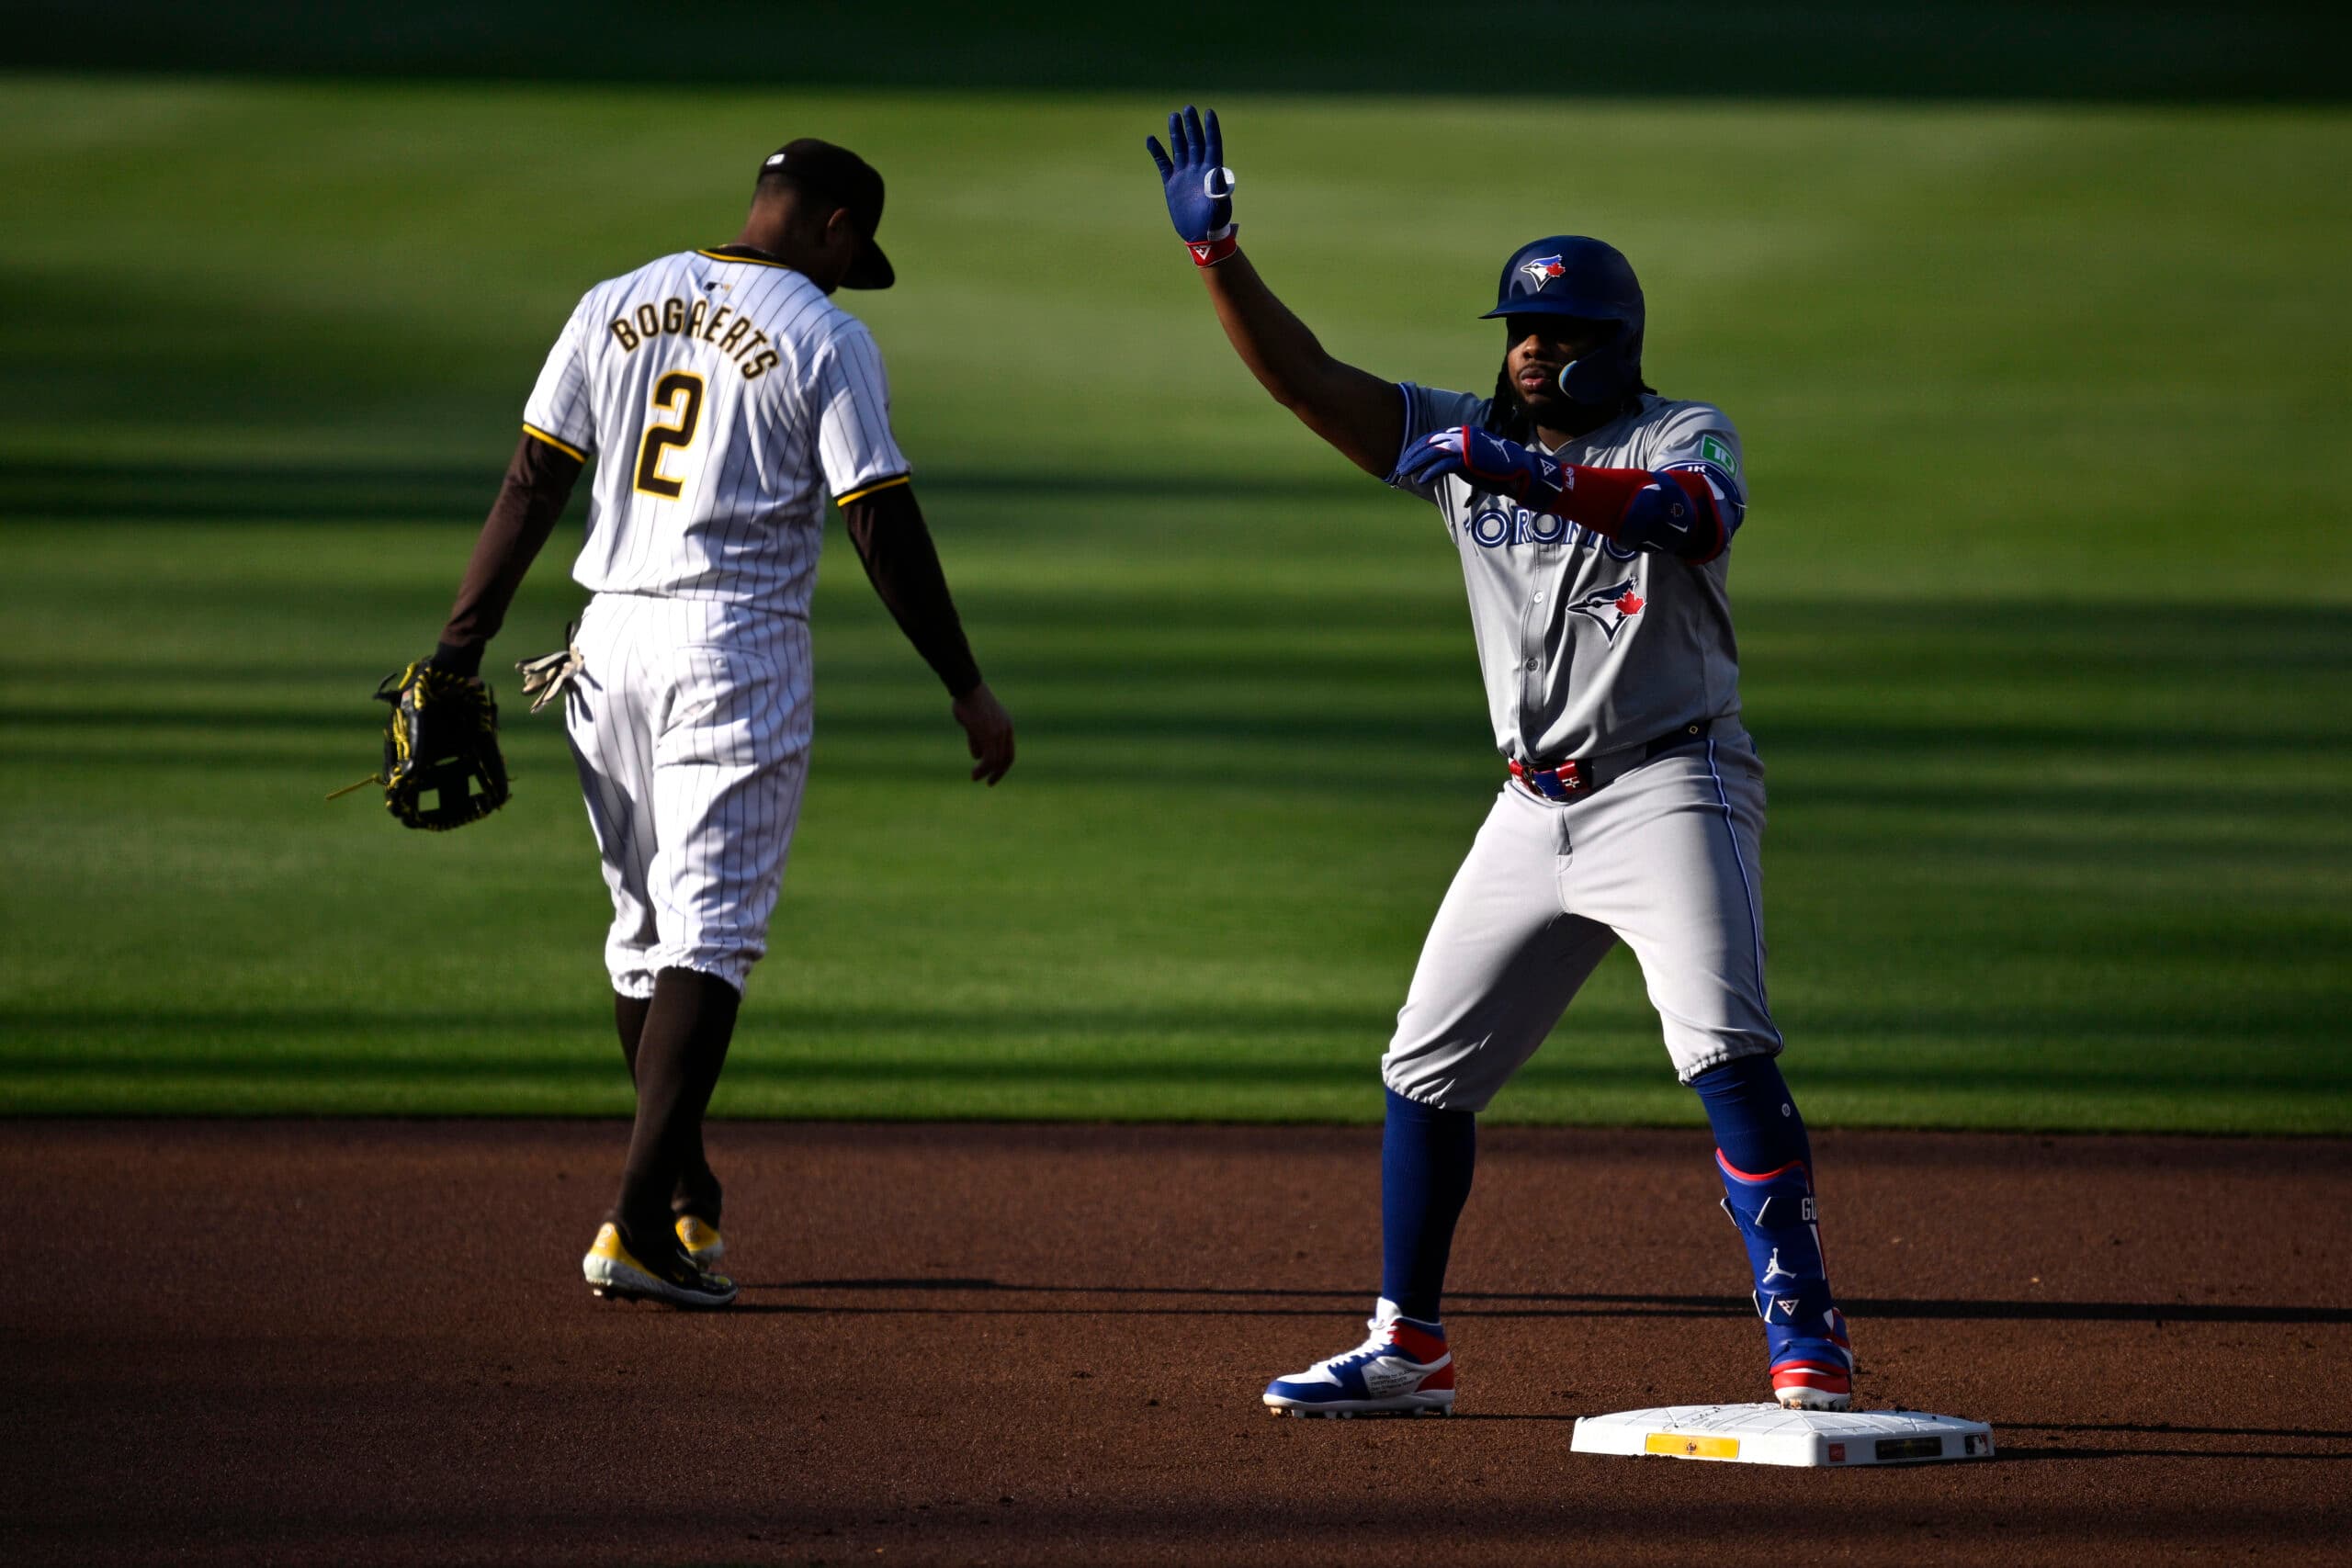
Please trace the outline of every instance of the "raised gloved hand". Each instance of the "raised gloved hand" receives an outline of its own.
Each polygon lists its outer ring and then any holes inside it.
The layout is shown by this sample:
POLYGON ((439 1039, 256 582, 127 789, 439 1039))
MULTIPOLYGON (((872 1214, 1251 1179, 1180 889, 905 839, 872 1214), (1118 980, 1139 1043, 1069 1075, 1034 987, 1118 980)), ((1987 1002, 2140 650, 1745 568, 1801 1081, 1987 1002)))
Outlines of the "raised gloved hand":
POLYGON ((1170 150, 1163 149, 1157 137, 1147 136, 1147 145, 1162 177, 1170 216, 1180 237, 1192 246, 1227 239, 1234 231, 1232 192, 1236 182, 1232 171, 1223 166, 1223 143, 1217 118, 1213 109, 1204 118, 1189 105, 1169 118, 1170 150))
POLYGON ((1430 434, 1408 446, 1397 464, 1396 479, 1422 489, 1449 475, 1461 474, 1477 489, 1505 494, 1538 512, 1557 512, 1562 494, 1575 483, 1565 464, 1526 446, 1470 427, 1454 427, 1430 434))

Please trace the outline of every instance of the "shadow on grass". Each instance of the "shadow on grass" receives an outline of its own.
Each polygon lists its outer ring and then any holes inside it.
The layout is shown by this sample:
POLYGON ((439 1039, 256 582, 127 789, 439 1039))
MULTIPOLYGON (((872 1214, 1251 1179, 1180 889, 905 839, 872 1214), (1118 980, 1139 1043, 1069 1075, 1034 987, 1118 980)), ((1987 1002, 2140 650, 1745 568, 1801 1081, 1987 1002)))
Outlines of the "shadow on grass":
MULTIPOLYGON (((1313 777, 1317 751, 1379 747, 1417 748, 1483 743, 1487 737, 1455 712, 1396 710, 1355 714, 1285 710, 1270 705, 1257 711, 1193 712, 1121 705, 1091 712, 1052 711, 1024 722, 1023 734, 1090 745, 1290 741, 1297 754, 1289 770, 1313 777)), ((2046 760, 2054 773, 2072 757, 2115 766, 2132 758, 2157 766, 2178 751, 2176 738, 2151 734, 2138 723, 2087 718, 2080 724, 2056 720, 1908 724, 1897 720, 1860 728, 1781 721, 1766 739, 1768 759, 1800 751, 1927 761, 1942 758, 1952 775, 1972 776, 1989 761, 2046 760)), ((217 733, 304 733, 344 738, 354 728, 354 714, 329 707, 307 711, 276 706, 120 702, 89 705, 0 707, 0 725, 11 729, 58 731, 196 728, 217 733)), ((2352 729, 2337 734, 2253 727, 2200 738, 2201 755, 2352 756, 2352 729)), ((828 705, 820 723, 825 739, 895 743, 925 741, 940 728, 936 715, 866 710, 836 711, 828 705)), ((1955 801, 1979 801, 2006 793, 2065 795, 2112 784, 2096 778, 2075 787, 2018 786, 1996 781, 1945 787, 1955 801)), ((2167 791, 2149 791, 2143 798, 2168 805, 2179 798, 2167 791)), ((1158 672, 1170 679, 1198 672, 1169 665, 1158 672)), ((353 713, 362 712, 368 691, 358 691, 353 713)), ((2120 809, 2135 803, 2126 795, 2113 802, 2120 809)))
MULTIPOLYGON (((319 466, 68 461, 0 461, 0 487, 11 499, 0 519, 16 524, 110 520, 149 523, 368 522, 478 525, 497 493, 504 461, 319 466)), ((1338 468, 1326 475, 1157 474, 1114 471, 960 471, 925 468, 917 483, 924 496, 1017 501, 1163 501, 1177 506, 1209 501, 1262 502, 1372 494, 1372 481, 1338 468)), ((577 498, 566 515, 584 517, 584 500, 577 498)))
MULTIPOLYGON (((1363 1005, 1187 1003, 1097 1007, 1057 1005, 1041 989, 1039 997, 987 1005, 831 1007, 784 1002, 763 1010, 742 1032, 727 1068, 728 1081, 794 1076, 878 1080, 914 1076, 960 1081, 1041 1081, 1076 1076, 1143 1082, 1204 1077, 1266 1083, 1355 1082, 1386 1044, 1395 1018, 1388 998, 1363 1005), (1362 1059, 1307 1060, 1244 1055, 1204 1060, 1201 1049, 1223 1042, 1253 1053, 1335 1037, 1363 1042, 1362 1059), (943 1043, 930 1049, 873 1048, 882 1036, 943 1043), (973 1056, 970 1049, 991 1042, 1023 1055, 973 1056), (1156 1050, 1125 1042, 1179 1042, 1156 1050)), ((144 1072, 232 1076, 255 1072, 350 1073, 429 1077, 603 1077, 614 1067, 602 1048, 610 1024, 585 1010, 340 1006, 263 1010, 156 1006, 131 1008, 0 1008, 0 1070, 144 1072), (446 1057, 401 1055, 401 1043, 503 1032, 581 1039, 582 1053, 470 1049, 446 1057), (184 1050, 108 1050, 107 1040, 162 1032, 189 1043, 184 1050), (351 1040, 346 1052, 239 1043, 308 1035, 351 1040)), ((2076 1002, 1978 1000, 1889 1008, 1813 1005, 1803 1010, 1805 1031, 1816 1037, 2007 1045, 2023 1037, 2131 1043, 2158 1038, 2186 1045, 2201 1037, 2233 1049, 2209 1068, 2136 1057, 2093 1068, 2045 1061, 2011 1066, 1970 1056, 1906 1057, 1869 1070, 1832 1061, 1794 1060, 1807 1088, 1962 1083, 2024 1090, 2131 1088, 2155 1095, 2225 1085, 2282 1092, 2352 1086, 2352 1056, 2340 1053, 2266 1072, 2243 1058, 2244 1040, 2335 1042, 2342 1032, 2333 1019, 2316 1016, 2303 995, 2233 994, 2199 1009, 2166 994, 2130 1001, 2101 993, 2076 1002)), ((1650 1083, 1665 1068, 1585 1060, 1579 1040, 1657 1027, 1647 1010, 1595 998, 1577 1007, 1517 1082, 1650 1083)))
MULTIPOLYGON (((1212 1058, 1178 1047, 1148 1060, 1115 1057, 1085 1043, 1065 1059, 913 1056, 848 1047, 837 1054, 799 1053, 769 1060, 746 1051, 729 1061, 721 1090, 871 1085, 910 1090, 941 1086, 1023 1088, 1311 1090, 1373 1095, 1382 1032, 1366 1029, 1361 1059, 1323 1061, 1212 1058)), ((179 1083, 269 1082, 283 1087, 304 1080, 344 1087, 533 1081, 569 1089, 620 1086, 619 1067, 605 1057, 596 1032, 583 1025, 577 1056, 454 1053, 445 1057, 397 1059, 376 1055, 363 1042, 345 1051, 222 1050, 199 1039, 182 1051, 119 1052, 14 1045, 0 1059, 0 1085, 17 1077, 110 1082, 129 1077, 179 1083)), ((2240 1061, 2224 1066, 1996 1066, 1949 1059, 1928 1066, 1898 1057, 1867 1067, 1812 1063, 1792 1073, 1807 1094, 1866 1094, 1891 1098, 1954 1091, 2036 1104, 2053 1097, 2127 1097, 2134 1100, 2203 1096, 2339 1097, 2352 1091, 2352 1069, 2310 1059, 2334 1035, 2313 1031, 2311 1047, 2278 1070, 2250 1070, 2240 1061)), ((1655 1068, 1565 1060, 1555 1066, 1532 1064, 1513 1083, 1520 1092, 1666 1090, 1673 1080, 1662 1055, 1655 1068)), ((2242 1047, 2240 1036, 2219 1026, 2209 1032, 2214 1052, 2242 1047)), ((1281 1024, 1266 1032, 1290 1038, 1296 1027, 1281 1024)), ((1572 1059, 1575 1046, 1565 1043, 1548 1048, 1572 1059)))
MULTIPOLYGON (((2238 812, 2195 812, 2192 798, 2175 790, 2122 787, 2125 776, 2164 776, 2178 767, 2176 739, 2135 722, 2088 717, 1996 723, 1774 723, 1763 743, 1776 804, 1792 807, 1858 807, 1937 813, 1997 849, 2005 816, 2093 812, 2100 827, 2074 846, 2033 843, 2034 858, 2104 854, 2117 840, 2146 837, 2153 853, 2217 841, 2243 845, 2245 823, 2238 812), (2183 817, 2202 818, 2204 829, 2183 829, 2183 817)), ((1362 713, 1277 706, 1190 712, 1149 701, 1150 674, 1125 670, 1135 701, 1087 712, 1036 705, 1023 711, 1024 778, 1114 781, 1147 764, 1152 788, 1246 789, 1282 797, 1310 794, 1389 798, 1453 785, 1500 787, 1485 731, 1461 704, 1427 702, 1362 713)), ((329 762, 339 773, 381 720, 367 701, 377 677, 353 677, 349 710, 129 702, 0 707, 0 755, 33 761, 176 769, 198 759, 244 774, 286 775, 285 791, 306 797, 329 762), (187 734, 176 747, 156 737, 187 734)), ((2352 759, 2352 733, 2263 725, 2256 715, 2239 730, 2214 728, 2200 737, 2198 765, 2229 780, 2233 800, 2321 812, 2342 789, 2314 791, 2303 775, 2270 779, 2272 767, 2340 769, 2352 759)), ((936 714, 875 710, 820 704, 816 758, 826 780, 905 779, 909 756, 929 756, 950 730, 936 714)), ((1170 666, 1160 673, 1168 682, 1199 674, 1170 666)))
MULTIPOLYGON (((1763 658, 1782 703, 1827 693, 1857 705, 1850 719, 1797 713, 1761 723, 1767 765, 1788 761, 1809 775, 1806 798, 1830 803, 1894 801, 1969 813, 2075 807, 2090 799, 2122 819, 2179 813, 2189 790, 2261 791, 2266 763, 2339 770, 2352 749, 2352 608, 2269 605, 2216 646, 2211 605, 2143 602, 2086 605, 2039 600, 1954 606, 1758 595, 1741 604, 1745 639, 1762 649, 1785 633, 1796 650, 1763 658), (2108 694, 2143 691, 2151 681, 2170 681, 2196 709, 2194 745, 2108 694), (1970 690, 1976 711, 1932 717, 1906 710, 1913 687, 1970 690), (2258 674, 2267 699, 2242 701, 2233 679, 2258 674)), ((1404 607, 1376 592, 1325 595, 1305 618, 1292 598, 1236 589, 1227 595, 991 592, 986 618, 1019 631, 1015 649, 995 662, 1008 686, 1030 691, 1023 728, 1041 761, 1066 750, 1151 748, 1156 778, 1177 783, 1234 782, 1268 789, 1331 788, 1329 769, 1345 761, 1350 790, 1392 789, 1394 776, 1490 755, 1474 685, 1463 683, 1468 630, 1453 598, 1404 607), (1404 626, 1430 635, 1427 649, 1397 640, 1404 626), (1363 768, 1366 750, 1388 754, 1394 766, 1363 768)), ((338 747, 363 731, 379 668, 349 664, 347 707, 305 683, 301 705, 254 695, 281 689, 282 663, 164 668, 17 653, 0 663, 0 674, 30 691, 64 682, 78 699, 0 706, 0 729, 22 750, 59 759, 83 755, 81 734, 107 737, 85 752, 113 764, 182 760, 182 752, 145 738, 195 729, 230 749, 241 739, 284 736, 338 747), (193 678, 222 703, 155 694, 153 682, 193 678)), ((938 738, 940 716, 908 698, 918 673, 894 649, 889 659, 836 663, 818 704, 820 755, 832 773, 865 776, 938 738)), ((210 610, 226 616, 249 611, 251 595, 232 584, 214 584, 210 610)), ((266 770, 302 766, 301 758, 255 751, 240 765, 266 770)))

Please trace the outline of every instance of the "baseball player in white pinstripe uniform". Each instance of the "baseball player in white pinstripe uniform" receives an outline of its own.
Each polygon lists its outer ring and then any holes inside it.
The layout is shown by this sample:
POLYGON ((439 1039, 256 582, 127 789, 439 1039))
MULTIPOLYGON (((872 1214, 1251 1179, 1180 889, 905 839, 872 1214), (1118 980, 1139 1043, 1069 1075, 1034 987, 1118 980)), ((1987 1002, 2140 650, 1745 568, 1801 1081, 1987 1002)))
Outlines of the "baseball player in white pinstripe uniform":
POLYGON ((764 160, 743 231, 733 243, 672 254, 589 289, 566 322, 526 406, 523 435, 433 661, 470 676, 585 464, 597 464, 586 533, 572 576, 594 594, 566 655, 537 661, 526 691, 559 693, 615 912, 605 945, 618 1030, 639 1099, 618 1198, 582 1264, 596 1292, 698 1307, 726 1305, 735 1287, 719 1272, 721 1190, 702 1149, 702 1116, 723 1062, 746 976, 763 950, 803 789, 812 719, 808 609, 830 494, 883 602, 947 688, 980 780, 993 786, 1013 762, 1013 727, 974 664, 891 429, 883 363, 868 329, 831 299, 836 288, 887 288, 895 274, 874 237, 884 200, 881 177, 846 149, 803 139, 764 160))

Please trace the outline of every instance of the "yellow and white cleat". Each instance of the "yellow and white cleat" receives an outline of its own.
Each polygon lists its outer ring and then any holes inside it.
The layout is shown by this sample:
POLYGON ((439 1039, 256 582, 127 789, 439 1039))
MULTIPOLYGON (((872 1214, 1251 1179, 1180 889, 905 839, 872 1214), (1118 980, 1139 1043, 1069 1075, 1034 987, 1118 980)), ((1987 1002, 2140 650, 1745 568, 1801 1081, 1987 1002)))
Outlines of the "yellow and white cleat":
POLYGON ((727 1306, 734 1301, 738 1291, 730 1279, 701 1269, 682 1252, 673 1251, 657 1261, 641 1259, 626 1247, 615 1224, 604 1224, 582 1261, 583 1277, 598 1297, 653 1301, 686 1309, 708 1309, 727 1306))

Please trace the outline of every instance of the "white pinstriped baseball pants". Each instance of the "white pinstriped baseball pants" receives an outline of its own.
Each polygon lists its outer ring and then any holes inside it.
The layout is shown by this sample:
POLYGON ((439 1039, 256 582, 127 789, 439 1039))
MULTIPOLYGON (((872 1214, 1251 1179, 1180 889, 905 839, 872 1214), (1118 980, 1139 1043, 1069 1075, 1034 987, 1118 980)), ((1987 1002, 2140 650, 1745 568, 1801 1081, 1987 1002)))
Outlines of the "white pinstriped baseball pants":
POLYGON ((566 695, 566 725, 614 908, 605 956, 615 991, 649 998, 658 971, 676 966, 716 976, 741 990, 754 962, 762 956, 800 804, 811 737, 811 668, 806 620, 707 601, 609 592, 591 600, 576 637, 584 666, 566 695))
POLYGON ((1480 1111, 1545 1040, 1580 987, 1616 941, 1623 940, 1638 958, 1671 1062, 1682 1082, 1736 1057, 1781 1051, 1765 992, 1758 859, 1765 805, 1762 763, 1736 721, 1716 720, 1715 738, 1638 765, 1576 804, 1548 802, 1513 782, 1503 788, 1435 916, 1382 1068, 1385 1083, 1402 1096, 1443 1108, 1480 1111))

